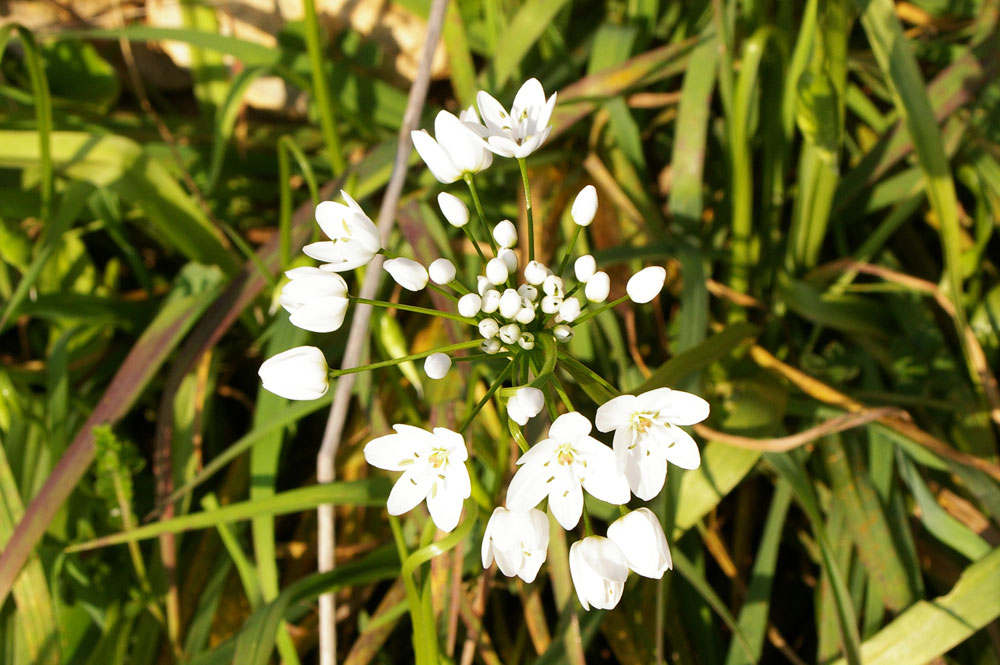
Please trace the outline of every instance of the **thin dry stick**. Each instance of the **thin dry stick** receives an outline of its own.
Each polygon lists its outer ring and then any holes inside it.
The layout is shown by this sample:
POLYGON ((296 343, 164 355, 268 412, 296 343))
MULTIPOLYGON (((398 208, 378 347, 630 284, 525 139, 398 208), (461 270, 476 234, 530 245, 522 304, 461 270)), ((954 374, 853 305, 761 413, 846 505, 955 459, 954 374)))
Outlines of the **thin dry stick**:
MULTIPOLYGON (((426 36, 418 73, 410 90, 406 109, 400 131, 392 175, 384 196, 377 223, 383 246, 387 243, 394 221, 412 147, 410 132, 415 129, 423 107, 429 85, 432 58, 440 36, 448 0, 434 0, 429 13, 426 36)), ((356 374, 348 374, 338 380, 321 448, 317 457, 317 480, 321 483, 330 483, 335 479, 334 462, 341 438, 356 374)), ((333 593, 322 594, 319 601, 320 665, 336 665, 336 651, 335 601, 333 593)), ((318 568, 320 572, 333 571, 335 564, 334 505, 325 503, 318 508, 318 568)), ((342 362, 342 369, 358 366, 367 335, 371 312, 371 306, 358 306, 353 318, 342 362)), ((368 266, 359 297, 370 299, 374 297, 381 274, 382 256, 377 254, 368 266)))

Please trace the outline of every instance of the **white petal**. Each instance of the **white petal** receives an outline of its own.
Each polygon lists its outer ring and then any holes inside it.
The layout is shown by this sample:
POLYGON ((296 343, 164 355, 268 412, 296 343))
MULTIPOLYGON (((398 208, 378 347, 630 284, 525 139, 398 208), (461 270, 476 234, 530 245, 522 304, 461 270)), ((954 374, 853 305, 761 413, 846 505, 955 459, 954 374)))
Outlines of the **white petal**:
POLYGON ((511 128, 511 121, 504 107, 494 98, 485 91, 480 91, 477 95, 477 103, 480 114, 486 126, 492 134, 502 130, 511 128))
POLYGON ((629 570, 625 556, 617 544, 607 538, 595 537, 594 546, 583 550, 584 559, 595 573, 612 582, 626 582, 629 570))
POLYGON ((403 471, 417 464, 421 464, 420 459, 420 448, 414 445, 415 441, 399 434, 391 434, 374 439, 367 443, 364 449, 364 455, 367 463, 378 468, 393 471, 403 471))
POLYGON ((691 470, 700 467, 700 453, 697 445, 693 439, 688 433, 676 426, 669 426, 669 434, 674 440, 674 444, 665 449, 665 455, 667 460, 678 467, 691 470))
POLYGON ((516 574, 526 583, 533 583, 541 566, 546 559, 546 550, 528 552, 523 558, 520 568, 516 574))
POLYGON ((578 412, 573 411, 559 416, 551 425, 549 431, 549 437, 555 441, 560 443, 573 442, 581 437, 585 437, 592 431, 592 426, 589 420, 584 416, 578 412))
POLYGON ((638 498, 644 501, 649 501, 658 495, 663 487, 667 472, 667 462, 660 454, 646 450, 639 446, 632 450, 626 461, 625 473, 632 493, 638 498))
POLYGON ((699 396, 686 392, 674 390, 668 406, 660 409, 660 415, 672 424, 687 426, 701 422, 709 416, 710 406, 708 402, 699 396))
POLYGON ((430 489, 432 481, 432 476, 425 474, 416 475, 405 471, 394 485, 387 500, 387 510, 390 515, 400 515, 407 512, 424 500, 430 489))
POLYGON ((495 154, 506 157, 514 157, 519 149, 518 143, 506 136, 490 135, 487 140, 487 147, 495 154))
POLYGON ((635 440, 635 431, 629 426, 624 426, 615 430, 613 441, 613 450, 615 455, 616 465, 616 469, 619 474, 624 473, 627 457, 632 446, 635 440))
POLYGON ((672 564, 669 549, 663 529, 657 517, 647 508, 640 508, 621 517, 608 527, 608 537, 619 546, 631 569, 642 576, 659 579, 672 564))
POLYGON ((630 424, 632 415, 636 410, 636 397, 632 395, 621 395, 606 402, 597 409, 595 423, 598 431, 605 432, 630 424))
POLYGON ((501 511, 506 512, 506 509, 497 506, 494 510, 486 525, 483 536, 481 547, 481 560, 484 569, 489 568, 494 559, 492 540, 492 532, 497 516, 501 511))
POLYGON ((544 90, 540 82, 535 78, 531 78, 524 82, 516 94, 512 106, 511 113, 516 123, 521 121, 521 114, 526 111, 532 115, 532 119, 537 118, 537 114, 543 109, 546 103, 544 94, 544 90))
POLYGON ((427 506, 434 524, 442 531, 450 532, 457 526, 462 510, 464 499, 461 484, 452 483, 452 478, 447 477, 443 480, 438 479, 427 495, 427 506))
POLYGON ((441 147, 446 151, 450 160, 461 173, 478 171, 483 157, 484 147, 480 138, 455 116, 445 111, 440 111, 437 116, 435 122, 436 139, 441 147))
POLYGON ((554 458, 554 453, 559 444, 554 439, 545 439, 538 442, 518 458, 516 465, 522 465, 533 464, 541 466, 550 460, 554 458))
POLYGON ((433 430, 433 435, 437 440, 437 444, 445 448, 448 452, 449 461, 455 462, 460 461, 465 461, 468 457, 468 453, 466 443, 462 435, 449 429, 441 427, 435 427, 433 430))
POLYGON ((506 504, 508 510, 525 511, 535 507, 549 493, 549 486, 547 482, 552 475, 548 469, 540 464, 525 464, 519 468, 512 478, 507 491, 506 504))
POLYGON ((628 502, 631 497, 628 481, 624 474, 618 472, 616 463, 608 448, 609 458, 597 463, 589 461, 587 474, 583 480, 583 487, 593 496, 606 502, 617 505, 622 505, 628 502))
POLYGON ((346 218, 355 212, 351 207, 332 201, 322 201, 316 206, 314 214, 316 220, 324 234, 332 240, 348 237, 349 229, 345 222, 346 218))
POLYGON ((550 483, 549 498, 549 508, 553 515, 564 529, 570 530, 576 527, 582 514, 583 506, 583 494, 579 483, 571 472, 564 471, 555 473, 555 480, 550 483))
POLYGON ((345 318, 349 300, 343 297, 329 296, 315 299, 309 303, 300 307, 290 315, 289 320, 296 327, 313 332, 322 333, 333 332, 341 327, 345 318))
POLYGON ((593 575, 583 558, 580 548, 583 541, 577 541, 571 545, 568 558, 571 576, 578 599, 586 611, 590 609, 587 597, 587 584, 593 575))
POLYGON ((416 150, 438 181, 446 184, 454 182, 462 177, 461 171, 452 163, 444 149, 424 130, 411 132, 411 139, 416 150))

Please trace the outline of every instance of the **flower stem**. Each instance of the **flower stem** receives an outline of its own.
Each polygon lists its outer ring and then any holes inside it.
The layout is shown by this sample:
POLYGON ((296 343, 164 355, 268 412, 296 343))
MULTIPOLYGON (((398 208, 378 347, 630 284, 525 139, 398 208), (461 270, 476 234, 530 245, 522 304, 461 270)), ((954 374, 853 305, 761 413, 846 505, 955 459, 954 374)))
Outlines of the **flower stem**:
POLYGON ((533 261, 535 256, 534 249, 534 231, 532 203, 530 193, 530 186, 527 171, 525 158, 518 158, 518 163, 522 179, 523 187, 524 191, 528 230, 528 241, 529 261, 533 261))
POLYGON ((421 359, 436 353, 448 353, 462 349, 473 348, 481 343, 476 340, 471 340, 433 349, 428 350, 398 358, 382 361, 361 366, 344 369, 336 369, 330 370, 330 374, 331 378, 336 378, 343 375, 356 373, 397 365, 402 363, 421 359))
POLYGON ((396 309, 445 318, 475 326, 479 323, 474 319, 464 317, 459 315, 432 309, 398 303, 392 303, 353 296, 347 296, 351 301, 357 304, 365 304, 377 307, 392 309, 396 309))
POLYGON ((485 234, 495 256, 497 255, 497 246, 485 218, 484 212, 479 197, 472 173, 466 173, 463 178, 469 189, 477 214, 484 229, 485 234))
POLYGON ((314 0, 304 0, 305 37, 312 76, 314 98, 318 107, 321 127, 328 158, 333 174, 338 177, 346 168, 337 127, 337 119, 331 94, 322 64, 322 49, 319 24, 314 0))
POLYGON ((457 302, 458 298, 452 293, 446 290, 442 287, 429 281, 427 286, 453 302, 457 302))
POLYGON ((582 512, 584 523, 585 532, 585 536, 593 536, 594 532, 592 526, 589 513, 584 503, 582 512))
POLYGON ((549 375, 549 382, 553 389, 570 412, 575 410, 561 382, 554 372, 549 375))
POLYGON ((569 325, 576 326, 630 299, 629 296, 625 295, 609 303, 606 303, 600 307, 590 311, 582 315, 569 325))
POLYGON ((576 227, 563 259, 560 264, 559 270, 554 274, 561 276, 566 269, 571 255, 577 241, 582 231, 583 227, 575 224, 576 227))
POLYGON ((585 374, 599 384, 613 396, 617 396, 621 393, 616 387, 582 363, 567 353, 560 351, 559 356, 560 361, 572 366, 577 372, 585 374))
POLYGON ((464 434, 465 431, 485 405, 501 387, 506 379, 510 376, 514 369, 517 361, 517 357, 509 363, 490 387, 486 393, 473 409, 459 429, 459 433, 464 434))
POLYGON ((467 224, 461 227, 466 236, 478 254, 484 267, 488 260, 473 235, 467 224))

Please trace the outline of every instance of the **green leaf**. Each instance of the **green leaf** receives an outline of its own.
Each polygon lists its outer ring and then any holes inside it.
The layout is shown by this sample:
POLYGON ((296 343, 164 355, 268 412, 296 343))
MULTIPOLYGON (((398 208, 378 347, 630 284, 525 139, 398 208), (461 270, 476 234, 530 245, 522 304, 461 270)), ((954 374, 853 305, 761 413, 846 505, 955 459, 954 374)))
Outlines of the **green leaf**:
POLYGON ((52 95, 91 107, 95 113, 105 113, 117 100, 120 90, 120 85, 114 69, 107 61, 102 58, 91 44, 77 40, 61 40, 45 44, 41 49, 52 95))

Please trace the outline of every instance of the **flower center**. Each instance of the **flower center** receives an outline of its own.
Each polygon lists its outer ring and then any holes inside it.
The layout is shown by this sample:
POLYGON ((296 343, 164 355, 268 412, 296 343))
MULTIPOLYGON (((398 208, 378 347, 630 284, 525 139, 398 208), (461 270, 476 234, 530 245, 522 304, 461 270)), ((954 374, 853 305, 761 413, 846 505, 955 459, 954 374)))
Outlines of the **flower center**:
POLYGON ((570 444, 566 443, 559 446, 556 452, 556 456, 557 462, 561 465, 569 465, 573 463, 574 459, 574 452, 570 444))
POLYGON ((639 434, 645 434, 653 425, 657 424, 656 419, 659 415, 658 411, 654 412, 639 412, 633 413, 631 418, 633 430, 639 434))
POLYGON ((433 450, 429 457, 429 463, 433 468, 438 469, 445 465, 448 460, 448 451, 438 448, 433 450))

